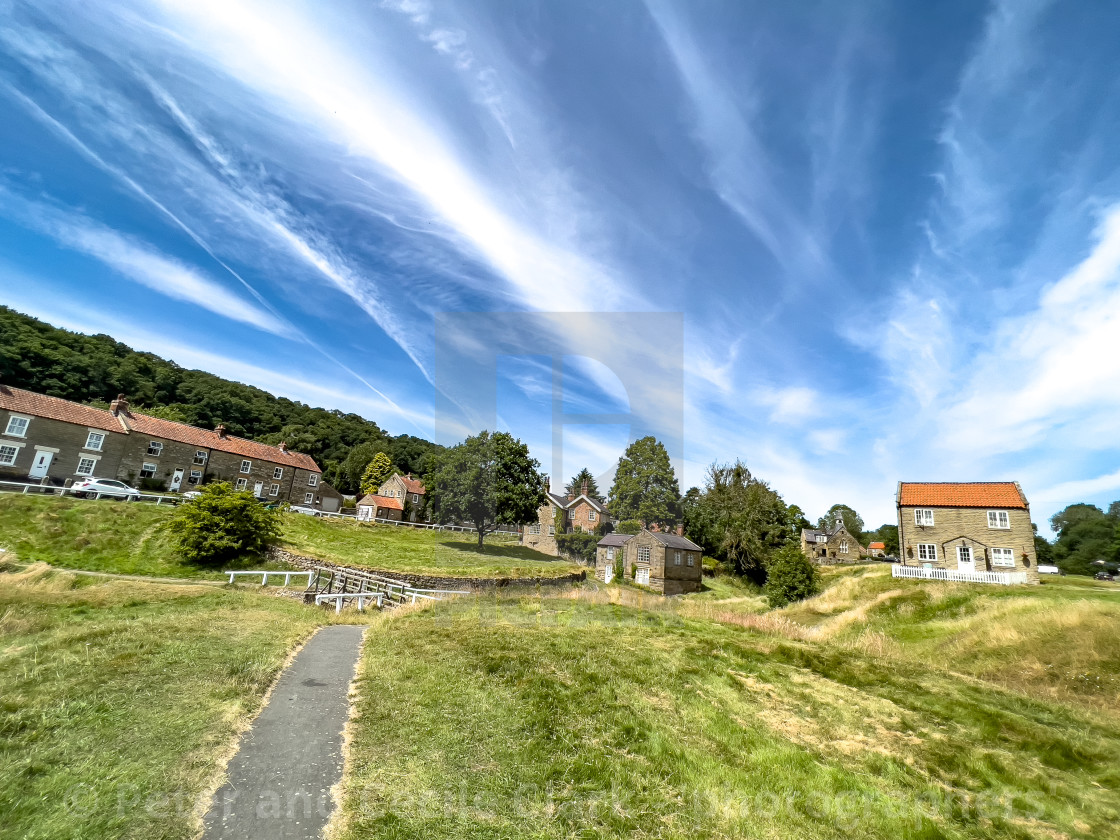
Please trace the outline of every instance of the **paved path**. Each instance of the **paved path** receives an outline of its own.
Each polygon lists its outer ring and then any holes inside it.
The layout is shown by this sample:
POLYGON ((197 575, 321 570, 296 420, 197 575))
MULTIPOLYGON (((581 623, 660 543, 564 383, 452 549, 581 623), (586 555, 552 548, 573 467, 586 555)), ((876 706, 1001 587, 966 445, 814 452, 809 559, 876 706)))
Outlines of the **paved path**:
POLYGON ((203 839, 236 838, 240 840, 293 840, 319 837, 334 807, 329 790, 342 777, 342 731, 349 715, 348 687, 354 675, 364 626, 335 625, 319 629, 282 674, 269 701, 243 739, 228 768, 228 781, 217 792, 206 817, 203 839))

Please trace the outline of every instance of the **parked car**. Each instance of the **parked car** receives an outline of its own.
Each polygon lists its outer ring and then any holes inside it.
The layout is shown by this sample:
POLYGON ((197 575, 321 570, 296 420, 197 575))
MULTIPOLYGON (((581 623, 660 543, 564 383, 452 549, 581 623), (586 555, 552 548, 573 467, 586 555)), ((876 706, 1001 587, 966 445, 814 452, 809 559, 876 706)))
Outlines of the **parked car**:
POLYGON ((72 494, 85 498, 106 497, 119 498, 128 501, 134 501, 139 499, 141 491, 117 480, 90 477, 78 480, 70 488, 72 494))
POLYGON ((1064 572, 1058 567, 1054 565, 1040 565, 1036 568, 1039 575, 1064 575, 1064 572))
POLYGON ((297 505, 293 505, 288 509, 292 512, 313 516, 320 516, 320 512, 312 507, 297 505))
POLYGON ((191 501, 195 499, 200 497, 203 493, 199 490, 191 490, 181 494, 181 499, 184 501, 191 501))
POLYGON ((1102 571, 1097 573, 1093 576, 1096 580, 1107 581, 1114 581, 1115 577, 1109 572, 1102 571))

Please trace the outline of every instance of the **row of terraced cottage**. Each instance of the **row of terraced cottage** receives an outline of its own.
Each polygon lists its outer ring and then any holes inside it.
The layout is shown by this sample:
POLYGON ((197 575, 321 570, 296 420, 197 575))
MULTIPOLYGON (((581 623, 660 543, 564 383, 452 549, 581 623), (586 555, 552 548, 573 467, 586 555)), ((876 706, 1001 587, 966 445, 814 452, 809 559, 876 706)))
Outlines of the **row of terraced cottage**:
POLYGON ((205 429, 133 411, 122 394, 105 410, 0 384, 0 479, 65 487, 77 480, 91 478, 114 479, 154 491, 181 492, 210 481, 226 481, 267 501, 284 501, 329 512, 341 509, 342 495, 322 480, 322 471, 310 455, 289 451, 283 443, 273 446, 230 435, 223 425, 205 429))

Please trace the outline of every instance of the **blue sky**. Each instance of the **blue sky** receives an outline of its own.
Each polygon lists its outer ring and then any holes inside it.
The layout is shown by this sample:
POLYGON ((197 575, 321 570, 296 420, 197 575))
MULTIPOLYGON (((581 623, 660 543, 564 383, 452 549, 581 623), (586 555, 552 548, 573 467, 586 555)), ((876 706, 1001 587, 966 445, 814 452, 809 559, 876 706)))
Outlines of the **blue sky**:
MULTIPOLYGON (((632 411, 636 429, 683 416, 683 434, 674 449, 684 488, 701 482, 708 463, 739 458, 814 517, 838 500, 855 506, 872 526, 891 520, 897 480, 1021 480, 1039 523, 1068 502, 1120 498, 1120 55, 1114 47, 1120 9, 1097 3, 675 2, 255 2, 208 0, 96 4, 0 2, 0 301, 64 327, 108 333, 136 347, 310 403, 360 412, 393 433, 434 435, 436 395, 453 391, 455 368, 436 369, 436 317, 442 313, 542 313, 535 323, 563 353, 564 399, 586 413, 632 411), (684 351, 641 331, 640 319, 619 315, 613 329, 569 313, 681 313, 684 351), (661 353, 683 365, 683 393, 663 374, 661 353), (609 366, 582 358, 592 343, 614 354, 609 366)), ((552 466, 552 363, 527 350, 498 363, 496 421, 529 443, 547 471, 609 473, 632 429, 617 423, 566 430, 562 468, 552 466)), ((466 352, 510 335, 508 315, 455 334, 466 352)))

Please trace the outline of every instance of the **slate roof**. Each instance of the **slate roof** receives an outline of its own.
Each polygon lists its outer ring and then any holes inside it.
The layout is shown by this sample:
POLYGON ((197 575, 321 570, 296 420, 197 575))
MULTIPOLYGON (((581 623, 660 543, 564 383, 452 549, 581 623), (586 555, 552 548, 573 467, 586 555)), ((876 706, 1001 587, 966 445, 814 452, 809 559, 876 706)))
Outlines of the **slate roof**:
POLYGON ((1017 482, 923 483, 899 482, 898 502, 900 506, 1005 508, 1028 509, 1027 501, 1017 482))
POLYGON ((16 413, 71 423, 101 430, 122 433, 126 432, 118 420, 110 411, 95 408, 55 397, 48 396, 0 384, 0 408, 16 413))
POLYGON ((684 537, 675 534, 663 532, 656 532, 650 531, 651 535, 660 542, 668 547, 678 549, 687 549, 691 550, 702 551, 701 547, 684 537))
POLYGON ((357 502, 357 506, 375 506, 395 509, 403 511, 403 503, 394 497, 390 497, 373 494, 368 494, 357 502))
POLYGON ((149 416, 129 411, 122 411, 121 415, 130 429, 141 436, 145 435, 235 454, 251 460, 260 460, 299 468, 319 473, 319 468, 313 459, 307 454, 282 450, 278 447, 228 435, 222 437, 216 431, 204 429, 177 422, 149 416))
POLYGON ((597 546, 612 547, 622 546, 633 537, 633 535, 625 534, 612 533, 603 537, 597 544, 597 546))

